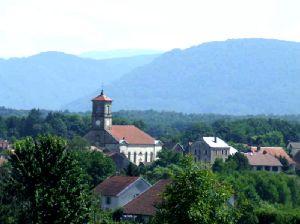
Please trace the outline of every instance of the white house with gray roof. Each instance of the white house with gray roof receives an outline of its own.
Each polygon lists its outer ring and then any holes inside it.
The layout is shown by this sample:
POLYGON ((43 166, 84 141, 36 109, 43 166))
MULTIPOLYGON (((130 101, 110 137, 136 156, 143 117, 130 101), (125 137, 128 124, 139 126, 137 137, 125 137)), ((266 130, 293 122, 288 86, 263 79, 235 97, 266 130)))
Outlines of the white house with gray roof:
POLYGON ((230 148, 231 148, 226 142, 221 139, 217 137, 201 137, 198 141, 194 142, 190 147, 190 153, 194 158, 195 161, 200 161, 213 164, 216 158, 220 158, 224 160, 225 161, 228 157, 230 154, 230 148))
POLYGON ((152 186, 144 179, 140 177, 122 176, 113 176, 108 178, 94 188, 95 193, 101 195, 101 209, 113 209, 118 208, 123 206, 145 191, 152 186))

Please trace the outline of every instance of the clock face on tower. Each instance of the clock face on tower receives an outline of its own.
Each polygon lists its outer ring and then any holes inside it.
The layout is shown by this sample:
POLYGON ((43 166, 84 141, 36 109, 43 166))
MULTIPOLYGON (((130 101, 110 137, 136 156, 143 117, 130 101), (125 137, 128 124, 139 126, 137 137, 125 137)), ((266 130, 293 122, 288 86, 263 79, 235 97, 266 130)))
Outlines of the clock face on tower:
POLYGON ((100 126, 101 123, 100 120, 96 120, 95 124, 98 126, 100 126))

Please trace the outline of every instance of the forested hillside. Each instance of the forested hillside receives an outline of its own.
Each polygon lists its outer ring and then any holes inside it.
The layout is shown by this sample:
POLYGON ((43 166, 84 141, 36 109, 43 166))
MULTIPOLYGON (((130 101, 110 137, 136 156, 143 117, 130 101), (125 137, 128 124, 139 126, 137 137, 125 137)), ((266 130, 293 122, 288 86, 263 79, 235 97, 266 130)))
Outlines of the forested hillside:
MULTIPOLYGON (((239 149, 243 150, 245 145, 249 144, 253 145, 270 146, 286 146, 289 141, 300 141, 300 128, 299 117, 295 116, 277 116, 272 117, 262 116, 231 116, 208 114, 186 114, 171 112, 139 111, 121 111, 114 113, 113 120, 113 124, 133 124, 166 143, 171 142, 180 142, 185 145, 190 141, 194 141, 201 136, 211 136, 215 135, 231 143, 239 149)), ((28 136, 36 136, 40 134, 53 134, 61 136, 68 139, 71 139, 76 136, 84 136, 88 131, 91 125, 90 113, 78 114, 66 112, 47 112, 34 109, 21 116, 16 116, 17 112, 12 116, 0 116, 0 138, 8 139, 12 141, 28 136)))
POLYGON ((76 56, 59 52, 45 52, 30 57, 22 58, 13 58, 5 60, 0 60, 0 81, 1 85, 0 92, 0 106, 21 109, 29 109, 34 108, 49 109, 53 110, 58 109, 63 105, 88 94, 96 89, 100 90, 102 85, 107 85, 113 81, 118 79, 125 74, 135 68, 151 62, 157 55, 138 56, 127 58, 121 58, 102 60, 95 60, 76 56))
MULTIPOLYGON (((148 109, 185 112, 190 113, 206 113, 229 114, 295 114, 299 113, 300 103, 300 92, 299 88, 300 80, 300 43, 275 40, 259 39, 238 39, 226 41, 206 43, 183 50, 176 49, 163 54, 151 63, 136 69, 106 88, 105 92, 114 100, 114 109, 134 109, 143 110, 148 109)), ((63 108, 79 111, 90 110, 89 99, 99 93, 95 91, 87 97, 83 97, 79 100, 67 105, 63 108)))

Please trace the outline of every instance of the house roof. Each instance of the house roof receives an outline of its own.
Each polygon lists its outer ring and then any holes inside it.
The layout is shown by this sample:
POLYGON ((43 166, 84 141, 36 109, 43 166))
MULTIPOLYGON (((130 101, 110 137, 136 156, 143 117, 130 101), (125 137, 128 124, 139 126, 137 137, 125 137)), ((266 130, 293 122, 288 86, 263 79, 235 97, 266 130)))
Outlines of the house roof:
MULTIPOLYGON (((266 153, 271 155, 277 158, 281 157, 285 158, 288 162, 290 164, 295 164, 294 160, 290 158, 290 157, 282 147, 260 147, 260 148, 259 152, 263 153, 266 152, 266 153)), ((251 147, 251 151, 254 152, 258 151, 257 150, 257 147, 251 147)))
POLYGON ((229 154, 232 155, 233 155, 238 152, 238 150, 231 146, 230 145, 229 154))
POLYGON ((252 153, 252 152, 250 153, 246 153, 244 154, 247 158, 249 162, 250 165, 255 166, 282 166, 282 165, 278 159, 273 156, 269 154, 260 153, 256 152, 252 153))
POLYGON ((161 202, 161 195, 164 191, 165 190, 167 185, 171 183, 171 181, 169 180, 160 180, 155 184, 143 193, 134 199, 124 206, 124 213, 126 214, 139 215, 146 215, 151 216, 155 215, 156 209, 156 205, 161 202))
POLYGON ((178 152, 184 152, 185 150, 183 146, 184 145, 179 144, 181 143, 167 142, 166 144, 165 142, 163 146, 165 146, 163 147, 169 150, 172 150, 178 152))
POLYGON ((230 146, 225 142, 221 139, 217 137, 209 137, 203 137, 204 142, 206 142, 210 147, 217 148, 222 148, 227 147, 229 148, 230 146), (215 138, 216 138, 216 142, 215 139, 215 138))
POLYGON ((293 148, 300 149, 300 142, 290 142, 289 145, 293 148))
POLYGON ((113 176, 108 178, 101 183, 95 187, 95 192, 102 195, 109 196, 116 196, 122 191, 130 185, 139 179, 141 177, 122 176, 113 176))
POLYGON ((133 125, 113 125, 110 131, 109 129, 108 131, 112 136, 114 138, 118 141, 124 140, 127 144, 155 144, 155 139, 151 137, 151 136, 139 129, 133 125))

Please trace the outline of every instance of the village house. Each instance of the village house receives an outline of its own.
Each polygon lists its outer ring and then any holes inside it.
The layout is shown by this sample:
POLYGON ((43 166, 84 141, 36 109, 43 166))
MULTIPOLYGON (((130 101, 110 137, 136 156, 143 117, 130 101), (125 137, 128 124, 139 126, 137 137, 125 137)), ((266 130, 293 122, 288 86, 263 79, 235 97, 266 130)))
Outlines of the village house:
POLYGON ((264 154, 265 153, 269 154, 277 158, 278 160, 281 157, 286 159, 289 165, 289 167, 291 170, 295 170, 295 167, 296 163, 287 153, 282 147, 263 147, 257 146, 259 147, 251 147, 251 152, 259 152, 264 154))
POLYGON ((256 152, 248 152, 250 153, 245 153, 243 154, 247 157, 250 167, 251 165, 252 170, 262 170, 269 171, 280 172, 282 169, 282 165, 278 159, 272 155, 266 153, 256 152))
POLYGON ((122 153, 133 163, 137 165, 141 163, 150 163, 154 161, 157 157, 157 153, 162 149, 162 143, 141 130, 133 125, 112 125, 112 99, 104 95, 103 90, 102 90, 101 94, 92 100, 93 104, 92 113, 92 127, 90 131, 84 136, 92 145, 102 149, 103 151, 116 152, 122 153))
POLYGON ((113 176, 108 178, 94 188, 95 193, 101 195, 101 209, 113 209, 118 208, 123 206, 148 189, 151 185, 147 181, 140 177, 122 176, 113 176))
POLYGON ((190 153, 194 158, 195 161, 200 161, 213 164, 216 159, 219 158, 223 159, 224 162, 227 159, 230 154, 230 146, 225 142, 221 139, 215 136, 216 137, 202 137, 197 141, 191 144, 190 149, 190 153))
POLYGON ((300 169, 300 142, 289 142, 288 146, 287 144, 287 149, 288 149, 290 154, 292 157, 292 158, 296 163, 297 170, 298 169, 300 169))
POLYGON ((141 194, 137 197, 124 206, 124 213, 123 218, 126 220, 136 221, 144 223, 148 223, 153 216, 155 215, 156 211, 156 206, 160 203, 162 199, 161 197, 166 188, 171 182, 170 180, 160 180, 155 184, 143 193, 141 194))
POLYGON ((300 153, 300 142, 289 142, 287 146, 287 148, 292 157, 296 157, 295 156, 299 151, 300 153))

